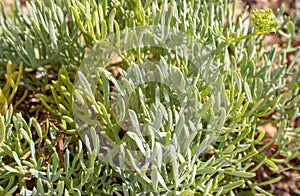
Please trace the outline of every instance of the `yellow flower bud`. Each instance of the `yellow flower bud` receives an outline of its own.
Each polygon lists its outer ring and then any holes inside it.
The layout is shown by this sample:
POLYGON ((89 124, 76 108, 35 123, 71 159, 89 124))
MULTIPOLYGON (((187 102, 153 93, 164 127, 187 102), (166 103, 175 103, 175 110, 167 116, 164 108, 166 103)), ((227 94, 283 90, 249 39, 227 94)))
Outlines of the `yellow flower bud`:
POLYGON ((251 21, 256 33, 259 34, 264 34, 276 31, 277 21, 275 16, 272 10, 270 9, 265 10, 261 9, 253 9, 251 12, 251 21))

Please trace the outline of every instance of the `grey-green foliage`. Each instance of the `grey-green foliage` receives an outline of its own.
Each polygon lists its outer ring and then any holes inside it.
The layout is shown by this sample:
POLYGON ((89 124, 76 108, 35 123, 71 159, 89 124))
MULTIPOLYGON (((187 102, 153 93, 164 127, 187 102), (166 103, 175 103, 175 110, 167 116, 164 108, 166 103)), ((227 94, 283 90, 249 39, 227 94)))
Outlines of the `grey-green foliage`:
POLYGON ((45 3, 35 2, 27 2, 27 8, 29 15, 29 17, 22 13, 19 1, 16 1, 12 13, 12 17, 7 16, 2 2, 1 25, 1 64, 5 63, 6 59, 11 59, 13 62, 18 61, 23 61, 27 66, 36 67, 49 64, 58 65, 59 63, 76 64, 79 62, 82 55, 80 51, 84 49, 79 39, 78 28, 71 18, 66 18, 69 14, 69 2, 67 1, 61 2, 60 5, 54 4, 53 1, 46 1, 45 3))
POLYGON ((97 159, 96 151, 84 153, 85 151, 81 141, 77 138, 73 136, 63 137, 56 126, 48 121, 40 125, 34 117, 26 121, 19 112, 13 116, 13 110, 11 105, 4 117, 1 116, 1 135, 3 130, 3 125, 6 130, 5 138, 1 146, 0 156, 1 160, 0 167, 0 195, 11 195, 18 192, 22 195, 57 195, 67 194, 76 195, 105 194, 111 195, 116 186, 112 184, 112 170, 106 166, 97 159))
POLYGON ((88 37, 84 37, 81 32, 70 9, 71 1, 60 1, 56 3, 51 0, 42 2, 36 1, 30 1, 26 2, 28 12, 28 16, 23 15, 19 1, 16 1, 14 5, 11 18, 6 14, 3 3, 0 4, 2 9, 0 22, 1 26, 0 52, 1 56, 0 63, 2 66, 9 59, 15 63, 22 61, 28 66, 35 68, 46 65, 52 65, 59 66, 63 64, 70 66, 76 66, 80 63, 84 55, 85 48, 91 44, 91 42, 88 37))
MULTIPOLYGON (((6 133, 0 156, 10 158, 11 162, 4 162, 0 164, 1 180, 0 184, 4 192, 18 192, 30 188, 21 180, 28 173, 32 175, 35 187, 30 191, 47 192, 60 191, 65 193, 96 194, 113 193, 123 195, 208 195, 235 194, 235 188, 250 188, 252 193, 268 194, 260 186, 279 181, 280 177, 259 184, 252 181, 256 171, 264 164, 273 172, 281 171, 276 164, 281 163, 292 169, 291 160, 299 155, 299 147, 300 128, 293 129, 292 124, 299 115, 299 73, 295 68, 300 52, 296 53, 295 59, 287 65, 287 55, 300 49, 291 45, 291 41, 295 35, 295 16, 291 19, 283 16, 283 7, 279 8, 277 17, 279 24, 276 31, 287 39, 285 47, 278 51, 275 46, 265 49, 262 44, 265 35, 251 37, 226 45, 228 39, 232 40, 255 31, 246 24, 248 14, 244 12, 234 20, 235 2, 232 9, 228 7, 229 2, 225 1, 135 1, 65 1, 61 4, 50 1, 28 3, 30 19, 20 15, 16 9, 12 18, 1 17, 1 65, 9 59, 16 61, 23 60, 27 66, 36 67, 47 64, 60 65, 79 65, 84 56, 86 48, 90 48, 95 43, 101 43, 109 33, 118 32, 123 29, 140 25, 157 25, 166 26, 172 30, 180 29, 192 36, 212 51, 224 45, 214 58, 214 63, 220 70, 223 87, 219 89, 221 95, 216 99, 222 102, 225 110, 225 123, 215 143, 209 146, 210 154, 203 154, 192 163, 192 160, 197 151, 197 140, 172 154, 173 158, 170 164, 162 163, 160 167, 154 166, 147 171, 133 172, 107 166, 95 157, 99 149, 96 139, 91 145, 86 138, 74 134, 74 125, 70 102, 73 86, 71 85, 74 78, 70 78, 63 67, 59 73, 58 80, 50 84, 51 96, 37 95, 59 123, 59 126, 68 137, 63 144, 64 170, 59 163, 59 152, 50 142, 55 139, 59 129, 53 125, 46 124, 45 131, 41 131, 40 125, 33 118, 26 122, 20 114, 16 114, 11 122, 11 109, 0 119, 1 137, 6 133), (263 138, 266 131, 258 131, 256 127, 269 122, 278 128, 275 136, 262 146, 257 145, 263 138), (50 144, 39 157, 35 157, 40 141, 50 144), (274 153, 268 156, 265 152, 274 141, 278 146, 274 153), (49 150, 53 152, 44 166, 49 150), (83 148, 82 141, 85 141, 87 149, 83 148), (18 180, 12 177, 18 172, 18 180), (20 159, 28 152, 26 159, 20 159)), ((98 78, 100 89, 96 104, 101 115, 100 122, 106 122, 105 127, 111 140, 117 140, 120 129, 116 124, 118 119, 111 118, 112 107, 107 99, 110 95, 108 82, 110 75, 106 70, 98 78)), ((131 114, 131 121, 136 124, 150 119, 144 114, 152 112, 151 104, 156 100, 163 102, 162 97, 152 97, 155 93, 148 93, 147 88, 141 89, 136 88, 134 92, 131 114), (144 103, 145 96, 150 103, 141 109, 136 107, 135 103, 144 103)), ((164 58, 168 66, 178 66, 180 73, 190 79, 196 78, 195 69, 183 58, 179 56, 174 59, 165 50, 155 49, 160 58, 164 58)), ((203 112, 199 111, 202 125, 208 120, 215 104, 209 97, 209 89, 199 82, 194 87, 194 95, 203 102, 203 112)), ((120 73, 126 73, 128 66, 146 61, 148 50, 136 49, 125 53, 120 64, 120 73)), ((175 135, 174 131, 180 122, 170 122, 178 104, 175 99, 174 107, 165 121, 166 129, 170 128, 167 134, 162 128, 157 131, 163 136, 154 148, 160 148, 175 135)), ((145 138, 131 139, 129 135, 121 139, 133 146, 148 148, 147 144, 142 142, 145 138)), ((170 94, 168 89, 153 87, 157 92, 170 94)), ((157 116, 151 116, 152 123, 159 121, 157 116)), ((91 129, 92 138, 97 138, 95 131, 91 129)), ((197 138, 202 132, 196 128, 197 138)))

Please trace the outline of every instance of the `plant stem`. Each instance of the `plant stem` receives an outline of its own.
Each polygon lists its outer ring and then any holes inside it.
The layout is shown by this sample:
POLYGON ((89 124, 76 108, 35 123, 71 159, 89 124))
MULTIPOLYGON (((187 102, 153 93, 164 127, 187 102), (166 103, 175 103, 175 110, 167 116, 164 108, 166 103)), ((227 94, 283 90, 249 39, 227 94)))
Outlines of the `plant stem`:
POLYGON ((204 56, 203 59, 205 59, 209 56, 213 56, 217 54, 222 51, 225 47, 232 43, 241 41, 242 40, 246 39, 259 34, 260 33, 255 32, 239 37, 235 39, 229 38, 225 41, 220 44, 217 48, 210 53, 204 56))

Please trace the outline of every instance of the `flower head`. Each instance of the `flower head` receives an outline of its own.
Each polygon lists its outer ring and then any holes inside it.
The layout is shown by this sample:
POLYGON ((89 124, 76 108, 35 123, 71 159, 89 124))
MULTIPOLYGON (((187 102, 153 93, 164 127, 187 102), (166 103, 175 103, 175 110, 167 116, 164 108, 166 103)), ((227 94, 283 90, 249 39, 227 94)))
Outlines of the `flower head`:
POLYGON ((251 21, 255 29, 255 32, 259 34, 264 34, 276 31, 277 21, 275 16, 272 10, 270 9, 265 10, 261 9, 253 9, 251 12, 251 21))

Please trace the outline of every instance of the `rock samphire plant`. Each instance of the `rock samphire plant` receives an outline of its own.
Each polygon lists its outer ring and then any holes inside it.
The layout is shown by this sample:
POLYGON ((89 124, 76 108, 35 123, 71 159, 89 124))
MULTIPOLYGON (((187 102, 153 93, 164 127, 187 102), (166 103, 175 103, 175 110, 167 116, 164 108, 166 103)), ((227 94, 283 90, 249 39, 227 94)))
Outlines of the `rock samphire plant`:
POLYGON ((276 17, 272 10, 249 9, 245 7, 242 13, 236 14, 236 1, 172 0, 127 0, 86 0, 82 1, 72 0, 26 1, 26 14, 18 0, 13 4, 11 13, 7 13, 1 2, 0 25, 0 68, 0 108, 0 195, 181 195, 220 195, 253 194, 272 195, 263 188, 282 179, 277 177, 261 182, 255 178, 262 167, 275 174, 288 169, 300 169, 293 161, 299 154, 300 129, 295 122, 299 119, 300 97, 299 47, 292 46, 292 40, 298 34, 295 30, 296 16, 290 17, 284 16, 284 6, 276 9, 276 17), (264 40, 275 33, 287 40, 283 46, 267 45, 264 40), (277 129, 272 138, 266 137, 266 130, 258 129, 267 124, 277 129), (21 93, 25 88, 27 93, 21 93))

